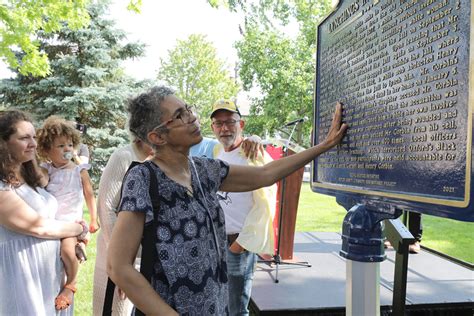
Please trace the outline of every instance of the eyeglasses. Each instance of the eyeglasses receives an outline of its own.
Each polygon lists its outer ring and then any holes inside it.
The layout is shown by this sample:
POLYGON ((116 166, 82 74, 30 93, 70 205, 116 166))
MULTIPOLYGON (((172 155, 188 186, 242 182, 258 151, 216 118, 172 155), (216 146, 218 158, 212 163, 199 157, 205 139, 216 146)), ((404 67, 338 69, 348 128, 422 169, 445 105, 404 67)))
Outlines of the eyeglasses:
POLYGON ((175 116, 156 126, 153 130, 155 130, 168 125, 174 121, 179 119, 184 124, 188 124, 192 122, 192 118, 196 118, 196 113, 195 115, 194 107, 191 105, 185 104, 185 107, 181 109, 180 110, 175 116))
POLYGON ((232 128, 241 120, 237 120, 231 119, 230 120, 222 121, 216 121, 212 122, 212 125, 216 128, 222 128, 225 124, 228 128, 232 128))

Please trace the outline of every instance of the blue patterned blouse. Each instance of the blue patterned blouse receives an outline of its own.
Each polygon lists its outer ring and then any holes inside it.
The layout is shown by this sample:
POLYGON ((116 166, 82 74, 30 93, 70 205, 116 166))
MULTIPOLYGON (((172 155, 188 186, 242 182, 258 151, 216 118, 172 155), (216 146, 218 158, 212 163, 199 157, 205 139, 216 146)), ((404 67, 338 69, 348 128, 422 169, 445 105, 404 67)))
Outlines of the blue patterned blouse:
MULTIPOLYGON (((158 258, 154 265, 154 273, 152 279, 152 286, 159 295, 163 299, 181 315, 228 315, 228 301, 225 228, 224 215, 216 194, 222 182, 227 176, 229 167, 224 161, 194 157, 195 169, 190 161, 192 176, 192 193, 183 186, 168 178, 153 162, 149 161, 157 177, 160 207, 158 222, 156 247, 158 258), (217 240, 219 250, 215 248, 217 240), (204 201, 202 191, 207 199, 204 201)), ((146 224, 153 220, 153 211, 149 192, 150 178, 149 169, 144 165, 138 165, 130 170, 124 180, 119 211, 146 212, 146 224)))

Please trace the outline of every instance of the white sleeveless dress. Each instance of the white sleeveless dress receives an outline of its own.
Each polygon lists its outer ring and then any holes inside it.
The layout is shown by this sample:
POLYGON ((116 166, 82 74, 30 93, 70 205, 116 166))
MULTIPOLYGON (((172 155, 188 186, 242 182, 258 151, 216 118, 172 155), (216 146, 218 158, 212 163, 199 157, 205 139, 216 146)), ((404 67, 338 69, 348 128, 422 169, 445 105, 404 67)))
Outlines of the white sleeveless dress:
MULTIPOLYGON (((63 265, 60 259, 60 240, 48 240, 20 234, 0 225, 0 315, 73 315, 73 305, 63 312, 57 312, 54 303, 55 297, 59 294, 64 276, 63 265)), ((44 217, 53 218, 57 210, 57 203, 54 197, 41 188, 36 191, 26 184, 16 188, 14 188, 0 180, 0 191, 12 190, 32 208, 44 217)))
POLYGON ((62 169, 64 168, 56 168, 50 163, 43 163, 40 165, 48 171, 49 181, 45 189, 56 198, 58 203, 58 211, 55 216, 56 219, 64 221, 74 221, 81 220, 83 216, 83 212, 84 198, 82 182, 80 173, 83 169, 90 170, 90 165, 86 164, 77 165, 72 168, 62 169))

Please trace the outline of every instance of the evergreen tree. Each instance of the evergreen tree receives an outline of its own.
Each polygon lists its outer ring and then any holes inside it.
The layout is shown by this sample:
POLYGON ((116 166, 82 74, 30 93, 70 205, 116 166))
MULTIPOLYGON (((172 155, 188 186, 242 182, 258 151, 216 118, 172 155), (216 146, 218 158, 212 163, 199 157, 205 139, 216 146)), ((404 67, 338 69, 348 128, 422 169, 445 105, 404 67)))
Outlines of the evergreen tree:
POLYGON ((82 138, 92 152, 93 174, 96 184, 101 171, 113 150, 118 146, 127 143, 129 138, 126 126, 127 115, 125 109, 125 101, 130 95, 142 90, 147 82, 137 82, 126 76, 120 65, 121 60, 142 56, 144 52, 144 46, 139 43, 123 43, 126 38, 125 33, 115 27, 115 22, 104 17, 107 12, 107 3, 95 3, 89 7, 90 23, 86 28, 72 29, 65 27, 54 33, 37 32, 37 38, 41 40, 42 49, 47 53, 50 61, 51 71, 47 77, 41 78, 23 75, 17 72, 16 78, 0 80, 0 103, 7 107, 19 108, 31 113, 39 123, 51 114, 60 115, 70 120, 87 125, 87 134, 82 138))

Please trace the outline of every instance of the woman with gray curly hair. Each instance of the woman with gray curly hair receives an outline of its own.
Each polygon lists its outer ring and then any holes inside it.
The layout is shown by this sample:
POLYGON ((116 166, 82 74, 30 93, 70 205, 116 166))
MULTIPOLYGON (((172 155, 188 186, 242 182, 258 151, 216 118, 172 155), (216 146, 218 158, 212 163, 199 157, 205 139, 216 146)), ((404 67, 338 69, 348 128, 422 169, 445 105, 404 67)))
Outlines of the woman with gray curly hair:
POLYGON ((129 106, 131 130, 154 149, 153 159, 131 169, 125 177, 117 221, 113 230, 108 251, 107 269, 110 277, 126 294, 139 310, 148 315, 228 315, 226 251, 226 237, 223 212, 218 202, 217 191, 244 192, 270 185, 298 169, 339 143, 344 135, 347 125, 341 124, 342 106, 338 103, 330 130, 323 142, 302 152, 260 167, 229 165, 223 161, 204 158, 189 158, 189 147, 202 141, 200 126, 191 106, 175 96, 174 91, 159 85, 131 100, 129 106), (150 284, 144 276, 134 269, 133 263, 146 225, 151 223, 156 227, 155 247, 141 250, 156 252, 150 284), (158 196, 150 196, 150 185, 157 182, 158 196), (159 199, 159 208, 154 213, 152 199, 159 199))

